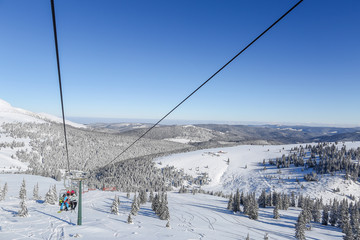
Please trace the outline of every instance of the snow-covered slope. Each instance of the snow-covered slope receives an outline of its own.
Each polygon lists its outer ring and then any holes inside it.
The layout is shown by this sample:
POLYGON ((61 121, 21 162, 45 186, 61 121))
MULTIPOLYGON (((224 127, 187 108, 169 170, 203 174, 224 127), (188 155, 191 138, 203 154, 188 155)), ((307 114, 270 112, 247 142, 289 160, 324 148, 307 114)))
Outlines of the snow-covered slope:
MULTIPOLYGON (((7 182, 9 191, 6 197, 5 201, 1 201, 0 214, 0 239, 8 240, 13 239, 73 239, 77 238, 89 240, 108 239, 129 239, 146 240, 153 239, 192 240, 196 239, 209 240, 224 240, 245 239, 248 233, 251 240, 258 239, 263 239, 265 234, 269 233, 269 239, 283 240, 294 239, 294 225, 301 209, 291 208, 286 211, 280 211, 281 219, 273 219, 272 208, 259 209, 259 220, 251 220, 245 215, 233 213, 226 209, 227 200, 223 198, 200 194, 196 195, 188 194, 168 193, 168 197, 170 216, 170 228, 165 227, 167 221, 160 220, 151 209, 151 204, 147 203, 141 206, 138 215, 133 217, 133 224, 127 224, 127 218, 130 211, 133 194, 131 194, 131 200, 125 197, 126 193, 114 192, 90 191, 83 194, 83 213, 82 226, 77 226, 77 212, 67 212, 57 213, 59 206, 46 204, 41 201, 32 201, 32 190, 35 184, 39 183, 40 194, 43 198, 51 185, 56 184, 58 192, 62 188, 62 184, 51 179, 36 176, 22 175, 0 175, 0 188, 7 182), (30 216, 22 218, 16 215, 19 210, 19 190, 23 179, 25 179, 27 188, 27 205, 30 216), (120 197, 119 215, 110 214, 110 210, 115 194, 120 197)), ((306 231, 306 239, 331 240, 342 239, 343 234, 339 228, 322 225, 315 223, 311 231, 306 231)))
MULTIPOLYGON (((29 122, 42 123, 51 122, 62 123, 62 119, 59 118, 49 114, 41 113, 35 113, 19 108, 12 107, 9 103, 1 99, 0 100, 0 126, 2 123, 21 122, 29 122)), ((66 124, 78 128, 84 128, 87 127, 81 124, 74 123, 70 121, 66 121, 66 124)))
MULTIPOLYGON (((307 170, 303 167, 279 168, 267 165, 264 171, 263 160, 273 159, 289 153, 291 149, 301 144, 294 144, 292 145, 245 145, 233 147, 202 150, 191 152, 177 154, 156 159, 159 167, 168 165, 173 166, 178 169, 184 169, 184 172, 195 177, 206 172, 211 180, 210 184, 202 187, 203 189, 211 191, 222 191, 226 193, 234 192, 238 189, 245 192, 256 192, 258 197, 262 190, 282 192, 289 194, 293 191, 296 193, 302 193, 313 198, 321 196, 326 200, 336 197, 337 198, 347 197, 351 194, 355 196, 359 199, 360 195, 360 183, 344 179, 344 173, 336 172, 333 177, 329 174, 325 174, 321 176, 318 182, 308 182, 304 180, 304 174, 312 172, 312 168, 307 170), (333 189, 339 188, 341 192, 334 192, 333 189), (229 164, 226 163, 229 159, 229 164)), ((345 142, 347 149, 360 147, 360 142, 345 142)), ((340 143, 338 147, 343 146, 340 143)))

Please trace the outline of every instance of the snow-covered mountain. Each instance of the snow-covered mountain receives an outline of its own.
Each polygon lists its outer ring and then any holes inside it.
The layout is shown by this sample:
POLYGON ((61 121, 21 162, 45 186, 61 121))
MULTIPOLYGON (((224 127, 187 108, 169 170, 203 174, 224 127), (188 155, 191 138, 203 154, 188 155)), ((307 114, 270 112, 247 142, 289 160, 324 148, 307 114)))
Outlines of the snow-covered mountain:
MULTIPOLYGON (((1 99, 0 100, 0 125, 3 123, 24 122, 23 123, 27 122, 42 123, 62 123, 62 119, 52 115, 44 113, 35 113, 19 108, 12 107, 11 104, 1 99)), ((69 121, 66 120, 66 124, 77 128, 86 128, 86 126, 81 124, 76 123, 69 121)))

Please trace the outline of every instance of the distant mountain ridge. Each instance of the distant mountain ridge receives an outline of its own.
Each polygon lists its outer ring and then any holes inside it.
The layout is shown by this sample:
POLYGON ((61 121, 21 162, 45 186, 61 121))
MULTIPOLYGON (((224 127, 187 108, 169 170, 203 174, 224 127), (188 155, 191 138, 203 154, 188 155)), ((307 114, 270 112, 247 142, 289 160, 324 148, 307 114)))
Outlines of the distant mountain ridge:
MULTIPOLYGON (((196 124, 192 125, 159 125, 146 135, 146 138, 160 140, 167 140, 193 144, 197 145, 211 142, 213 146, 215 142, 233 144, 286 144, 325 141, 358 141, 360 134, 360 128, 319 127, 299 126, 260 125, 238 125, 216 124, 196 124)), ((89 124, 88 126, 98 131, 110 132, 130 136, 139 136, 152 126, 152 124, 116 123, 109 124, 89 124)))

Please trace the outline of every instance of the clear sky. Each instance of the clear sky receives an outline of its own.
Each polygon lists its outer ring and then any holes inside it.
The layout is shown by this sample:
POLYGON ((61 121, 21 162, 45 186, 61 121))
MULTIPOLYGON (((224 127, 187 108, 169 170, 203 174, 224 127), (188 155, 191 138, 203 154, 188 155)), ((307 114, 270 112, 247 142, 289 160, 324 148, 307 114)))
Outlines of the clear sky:
MULTIPOLYGON (((159 119, 190 93, 298 1, 290 0, 165 0, 161 1, 135 0, 55 0, 65 111, 66 116, 79 117, 159 119)), ((242 121, 343 124, 360 124, 360 0, 305 0, 297 8, 171 115, 170 119, 242 122, 242 121)), ((60 116, 61 112, 50 4, 50 0, 0 0, 0 98, 15 106, 35 112, 43 112, 60 116)))

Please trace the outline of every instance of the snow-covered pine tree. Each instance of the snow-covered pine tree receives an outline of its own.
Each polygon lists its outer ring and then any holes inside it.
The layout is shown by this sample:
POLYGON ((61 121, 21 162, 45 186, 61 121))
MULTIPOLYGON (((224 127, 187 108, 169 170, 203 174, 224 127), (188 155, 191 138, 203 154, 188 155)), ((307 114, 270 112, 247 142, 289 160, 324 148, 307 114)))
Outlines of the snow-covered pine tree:
POLYGON ((155 209, 155 214, 159 216, 163 210, 164 207, 163 202, 164 204, 164 200, 165 196, 163 191, 161 195, 160 194, 159 192, 159 204, 156 210, 155 209))
POLYGON ((272 194, 270 191, 269 194, 266 195, 266 206, 272 206, 272 194))
POLYGON ((279 209, 279 203, 277 203, 274 208, 273 213, 274 216, 272 217, 275 219, 279 219, 280 218, 279 209))
POLYGON ((19 198, 22 199, 26 199, 26 186, 25 179, 23 179, 21 187, 19 193, 19 198))
POLYGON ((352 235, 352 230, 350 224, 349 208, 347 203, 344 201, 343 201, 344 203, 341 207, 342 212, 341 215, 341 222, 339 226, 342 228, 342 232, 346 234, 346 231, 348 231, 348 233, 352 235))
POLYGON ((336 199, 335 200, 334 198, 333 203, 330 210, 330 216, 329 223, 332 225, 330 226, 335 226, 338 220, 338 203, 336 199))
POLYGON ((3 188, 3 189, 1 193, 0 199, 3 200, 5 200, 6 195, 8 191, 8 186, 6 181, 3 188))
POLYGON ((298 199, 298 203, 297 207, 300 208, 304 207, 303 206, 303 204, 304 198, 302 194, 301 193, 298 199))
POLYGON ((292 190, 291 194, 290 207, 296 207, 296 201, 294 192, 292 190))
POLYGON ((139 198, 140 204, 145 204, 147 201, 147 195, 145 190, 143 189, 142 188, 139 192, 139 198))
POLYGON ((131 212, 128 216, 127 223, 129 224, 133 224, 132 216, 131 212))
POLYGON ((229 197, 229 199, 227 209, 231 211, 233 210, 233 197, 232 192, 229 197))
POLYGON ((120 199, 118 195, 116 195, 116 198, 118 205, 119 206, 121 202, 120 203, 120 199))
POLYGON ((159 195, 156 193, 154 198, 153 199, 152 204, 151 206, 153 211, 156 212, 159 207, 160 203, 159 199, 159 195))
POLYGON ((255 196, 255 192, 251 194, 250 193, 249 200, 250 207, 249 212, 249 218, 255 220, 259 219, 258 218, 258 212, 259 208, 258 203, 255 196))
POLYGON ((282 204, 283 202, 283 210, 288 210, 288 209, 290 206, 290 199, 288 195, 284 194, 282 195, 283 199, 282 204))
POLYGON ((329 207, 330 206, 326 205, 323 207, 322 216, 322 225, 328 225, 329 219, 329 211, 328 213, 329 209, 329 207))
POLYGON ((247 193, 245 197, 244 195, 243 202, 243 213, 247 215, 249 215, 250 209, 251 208, 250 203, 249 195, 247 193))
POLYGON ((152 202, 154 197, 154 194, 152 188, 149 195, 149 200, 148 198, 149 202, 152 202))
POLYGON ((38 183, 34 186, 33 193, 33 198, 35 201, 39 200, 39 188, 38 183))
POLYGON ((345 235, 343 237, 344 240, 354 240, 354 238, 352 230, 350 223, 350 221, 345 221, 347 222, 343 222, 342 229, 342 231, 345 235))
POLYGON ((238 188, 234 197, 233 206, 233 211, 235 212, 239 212, 240 210, 240 193, 238 188))
POLYGON ((52 192, 54 201, 54 205, 56 201, 58 197, 57 198, 57 193, 56 184, 54 184, 52 188, 52 192))
POLYGON ((246 240, 250 240, 250 237, 248 232, 246 239, 246 240))
POLYGON ((140 208, 138 205, 138 202, 137 197, 135 192, 133 202, 131 208, 131 212, 130 212, 132 215, 136 216, 140 208))
POLYGON ((169 210, 168 208, 168 204, 167 200, 163 200, 161 203, 161 205, 159 213, 159 218, 162 220, 169 220, 170 218, 169 210))
POLYGON ((340 206, 339 213, 338 211, 339 216, 338 221, 338 228, 339 226, 342 230, 343 228, 343 224, 350 221, 349 214, 349 209, 347 200, 344 199, 341 203, 340 206))
POLYGON ((18 213, 18 216, 23 217, 27 217, 29 215, 27 207, 25 198, 22 198, 20 204, 20 209, 18 213))
POLYGON ((297 221, 297 223, 295 225, 295 238, 299 240, 305 240, 305 227, 306 223, 304 217, 303 210, 299 215, 297 221))
POLYGON ((45 200, 44 202, 48 204, 54 205, 56 201, 54 198, 53 189, 54 188, 50 187, 48 192, 47 192, 45 196, 45 200))
POLYGON ((263 189, 261 194, 258 199, 258 203, 260 208, 265 208, 266 206, 266 193, 265 189, 263 189))
POLYGON ((352 229, 352 230, 354 237, 355 240, 360 240, 360 232, 359 217, 360 219, 359 212, 359 208, 358 203, 355 203, 352 208, 351 211, 350 222, 352 229))
POLYGON ((311 211, 313 220, 314 220, 314 222, 320 223, 321 219, 321 214, 320 209, 321 211, 320 207, 321 209, 320 203, 317 199, 314 204, 311 211))
POLYGON ((111 208, 111 213, 117 215, 119 215, 118 201, 119 201, 117 196, 115 195, 111 208))

